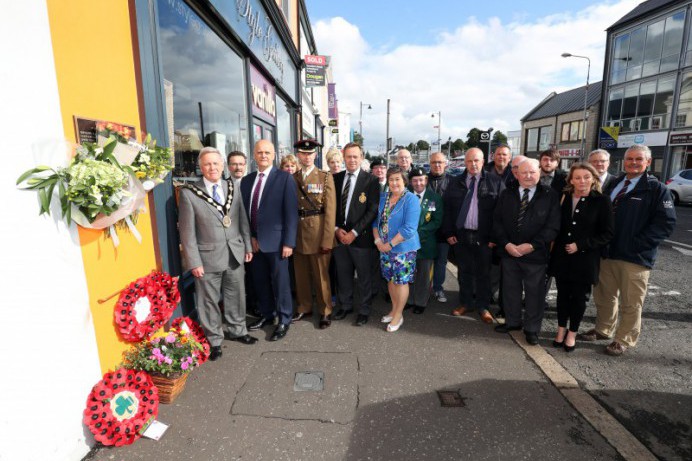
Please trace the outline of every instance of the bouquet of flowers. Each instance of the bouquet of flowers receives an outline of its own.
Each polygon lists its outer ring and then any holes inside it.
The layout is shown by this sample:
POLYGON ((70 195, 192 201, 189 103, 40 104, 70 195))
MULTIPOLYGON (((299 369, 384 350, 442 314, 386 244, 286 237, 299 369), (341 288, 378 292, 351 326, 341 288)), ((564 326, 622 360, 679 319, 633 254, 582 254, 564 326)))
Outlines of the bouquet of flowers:
POLYGON ((186 332, 182 329, 172 329, 163 336, 157 335, 142 341, 124 353, 123 367, 127 369, 146 371, 153 374, 158 374, 170 377, 178 376, 188 373, 195 367, 199 365, 199 356, 204 350, 202 346, 190 332, 186 332))

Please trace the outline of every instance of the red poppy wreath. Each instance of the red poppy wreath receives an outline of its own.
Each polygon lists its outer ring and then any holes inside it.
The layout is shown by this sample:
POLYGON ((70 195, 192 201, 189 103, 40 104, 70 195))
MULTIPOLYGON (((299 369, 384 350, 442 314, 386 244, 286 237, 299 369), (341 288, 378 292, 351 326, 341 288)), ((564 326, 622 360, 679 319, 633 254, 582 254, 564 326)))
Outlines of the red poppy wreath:
POLYGON ((174 320, 171 326, 173 329, 185 332, 189 330, 194 339, 202 345, 203 350, 197 354, 197 358, 200 365, 206 362, 210 354, 210 345, 203 330, 198 323, 188 317, 179 317, 174 320))
POLYGON ((168 296, 164 288, 150 276, 146 276, 137 280, 121 291, 119 298, 114 310, 115 322, 122 337, 129 342, 137 342, 148 337, 162 326, 169 319, 172 312, 168 300, 168 296))
POLYGON ((157 417, 159 401, 158 390, 147 373, 142 371, 128 370, 122 368, 112 372, 106 373, 101 381, 96 384, 87 398, 86 407, 84 411, 83 422, 92 433, 97 441, 108 446, 121 446, 131 444, 140 437, 148 425, 157 417))

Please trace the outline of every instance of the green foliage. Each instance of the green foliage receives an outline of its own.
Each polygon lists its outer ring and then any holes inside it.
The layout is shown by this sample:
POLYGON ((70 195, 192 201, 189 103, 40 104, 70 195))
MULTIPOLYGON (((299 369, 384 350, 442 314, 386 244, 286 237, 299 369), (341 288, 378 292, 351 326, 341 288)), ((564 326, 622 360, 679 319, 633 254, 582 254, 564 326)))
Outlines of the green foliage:
POLYGON ((199 357, 203 350, 202 345, 194 339, 191 334, 176 330, 170 330, 166 336, 153 338, 142 341, 124 353, 124 359, 121 365, 127 369, 140 370, 161 374, 167 376, 184 374, 190 372, 194 367, 199 365, 199 357))

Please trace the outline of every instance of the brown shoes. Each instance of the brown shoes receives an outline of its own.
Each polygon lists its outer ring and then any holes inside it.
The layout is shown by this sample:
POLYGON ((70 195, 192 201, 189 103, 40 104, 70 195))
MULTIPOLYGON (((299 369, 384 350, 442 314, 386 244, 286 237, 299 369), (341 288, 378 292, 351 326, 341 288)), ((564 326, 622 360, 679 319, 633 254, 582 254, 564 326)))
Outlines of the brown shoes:
POLYGON ((493 322, 493 318, 489 311, 485 310, 480 314, 480 316, 481 320, 486 324, 492 324, 493 322))
POLYGON ((466 313, 467 309, 467 308, 463 306, 459 306, 453 310, 451 314, 453 316, 462 316, 466 313))
POLYGON ((613 341, 612 343, 607 346, 606 347, 605 351, 608 355, 615 356, 620 356, 627 350, 627 346, 624 345, 616 341, 613 341))
POLYGON ((598 340, 606 340, 611 338, 600 333, 594 329, 592 329, 584 333, 577 335, 577 339, 583 341, 592 342, 598 340))

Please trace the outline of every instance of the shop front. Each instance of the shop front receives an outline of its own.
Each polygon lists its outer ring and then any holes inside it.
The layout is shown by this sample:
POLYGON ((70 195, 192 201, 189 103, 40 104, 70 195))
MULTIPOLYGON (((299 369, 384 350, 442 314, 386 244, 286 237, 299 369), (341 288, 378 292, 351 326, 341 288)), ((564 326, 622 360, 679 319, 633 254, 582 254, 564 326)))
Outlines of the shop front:
POLYGON ((684 169, 688 169, 692 168, 692 131, 679 131, 670 133, 669 144, 671 147, 671 155, 670 174, 671 176, 684 169))

